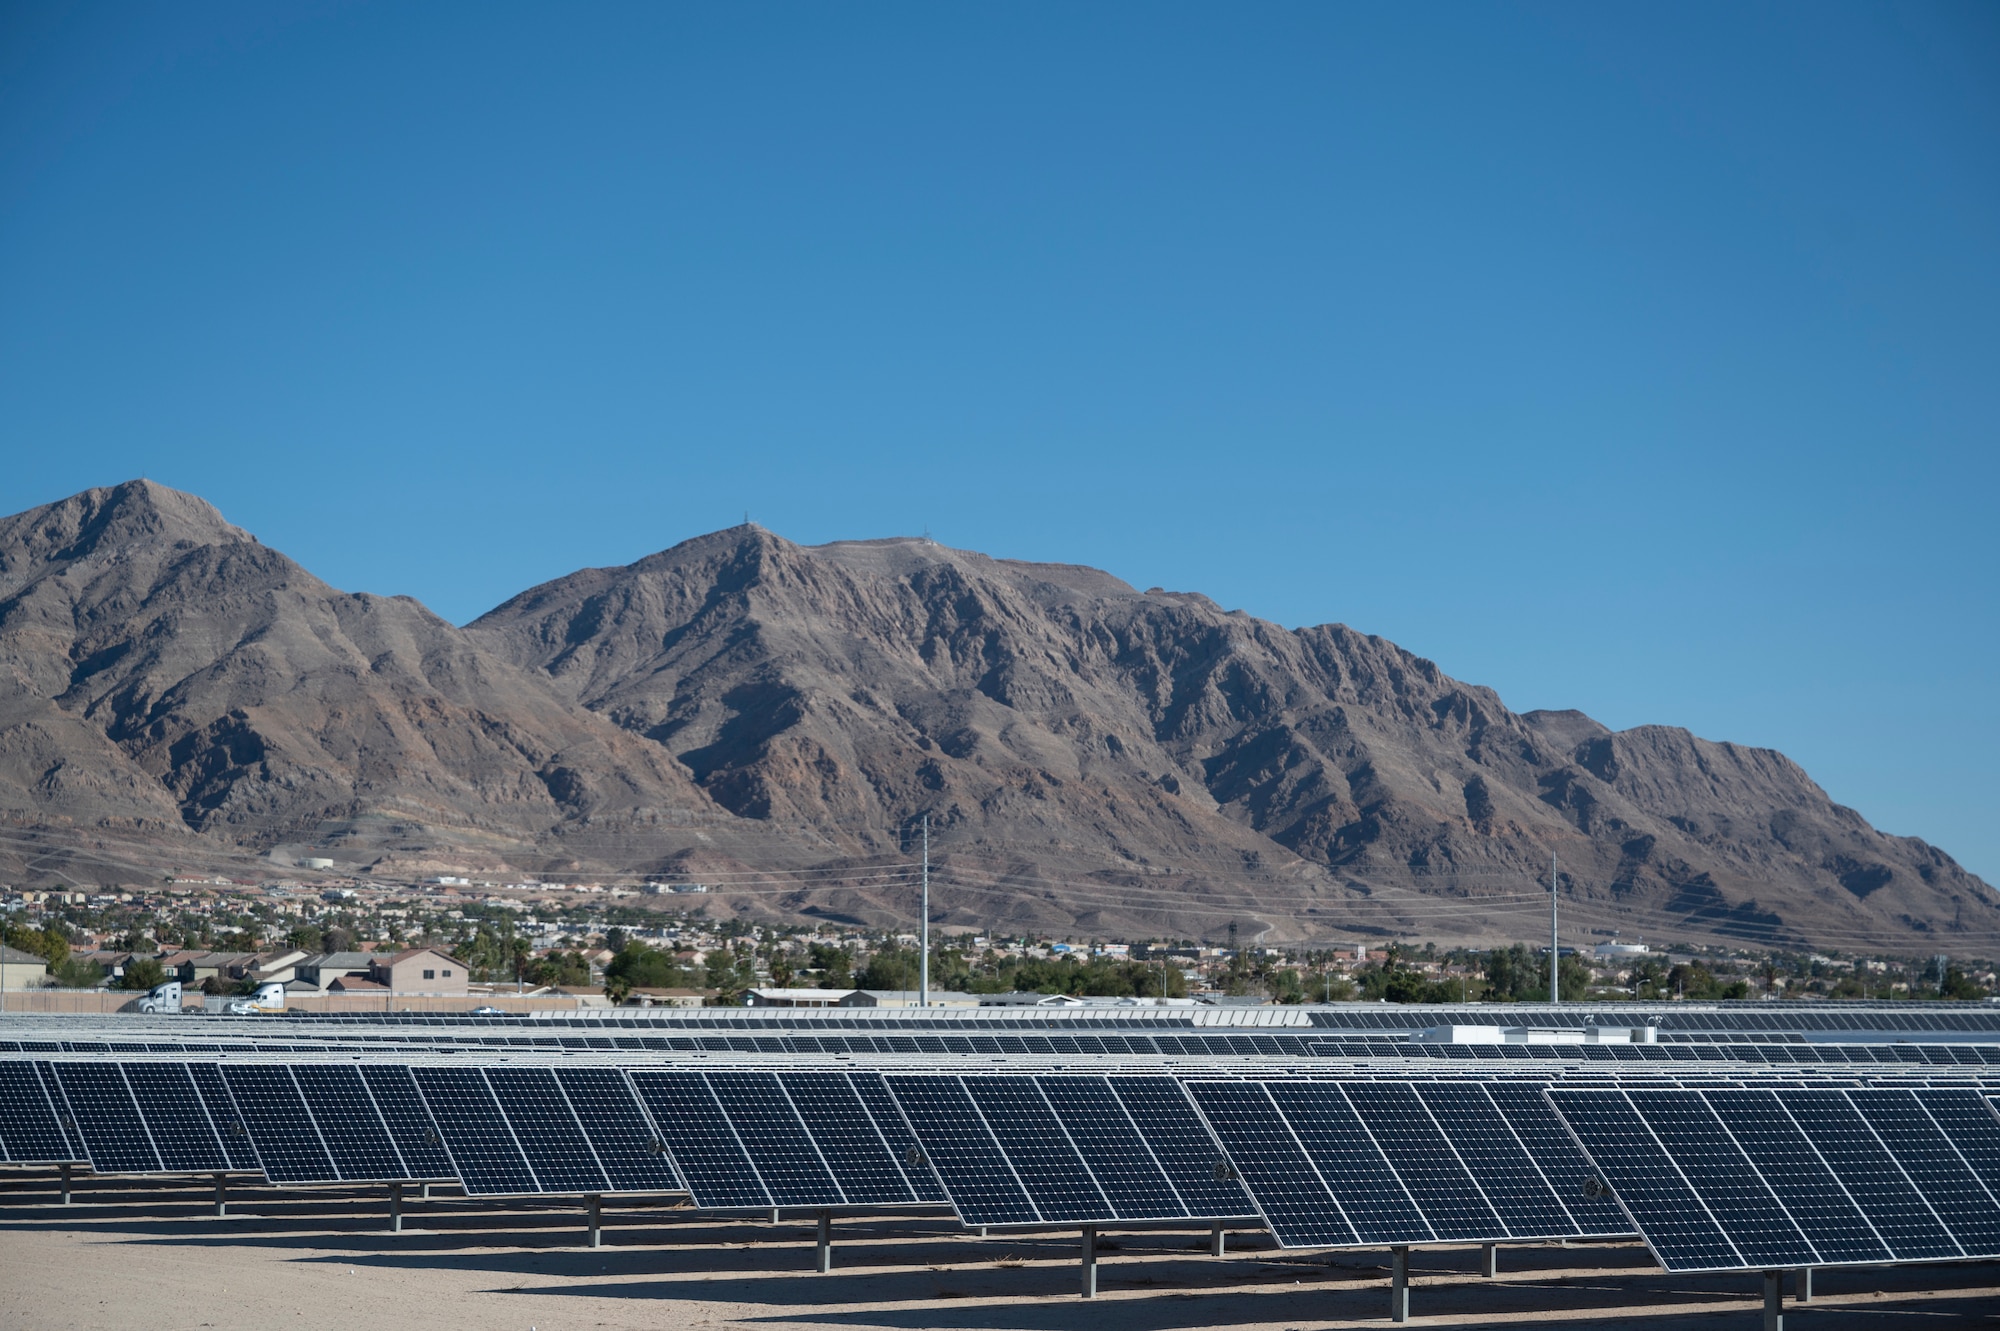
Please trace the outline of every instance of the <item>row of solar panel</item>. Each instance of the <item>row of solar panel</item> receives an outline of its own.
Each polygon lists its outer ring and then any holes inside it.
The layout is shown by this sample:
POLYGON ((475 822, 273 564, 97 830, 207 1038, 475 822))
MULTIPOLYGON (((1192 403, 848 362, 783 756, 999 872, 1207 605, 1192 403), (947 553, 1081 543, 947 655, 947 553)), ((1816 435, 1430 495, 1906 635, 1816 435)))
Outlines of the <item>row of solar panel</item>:
POLYGON ((1553 1089, 1547 1094, 1658 1258, 1670 1271, 1730 1270, 2000 1257, 2000 1115, 1979 1092, 1962 1088, 1884 1089, 1553 1089))
MULTIPOLYGON (((430 1040, 439 1049, 491 1047, 794 1054, 955 1054, 1241 1056, 1340 1058, 1424 1058, 1665 1063, 1731 1061, 1782 1065, 1909 1064, 1932 1066, 2000 1066, 2000 1045, 1822 1044, 1459 1045, 1370 1039, 1338 1040, 1280 1035, 1182 1036, 1024 1036, 1020 1035, 819 1037, 813 1036, 470 1036, 439 1033, 430 1040)), ((61 1041, 0 1041, 0 1053, 297 1053, 368 1052, 368 1046, 262 1042, 237 1044, 208 1041, 65 1040, 61 1041)), ((422 1042, 416 1037, 404 1037, 398 1046, 422 1042)))
POLYGON ((83 1162, 104 1173, 191 1173, 256 1170, 280 1185, 458 1179, 473 1196, 686 1192, 707 1209, 939 1205, 947 1198, 928 1169, 915 1166, 916 1149, 878 1076, 861 1071, 695 1072, 606 1068, 499 1068, 324 1064, 37 1063, 0 1061, 0 1159, 12 1163, 83 1162))

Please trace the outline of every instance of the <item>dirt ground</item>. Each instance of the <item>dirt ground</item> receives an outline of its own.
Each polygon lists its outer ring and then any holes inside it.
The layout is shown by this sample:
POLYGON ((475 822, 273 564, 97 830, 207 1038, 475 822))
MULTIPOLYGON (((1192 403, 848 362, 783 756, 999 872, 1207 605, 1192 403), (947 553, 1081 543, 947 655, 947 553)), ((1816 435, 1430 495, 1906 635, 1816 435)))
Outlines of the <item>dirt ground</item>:
MULTIPOLYGON (((1077 1235, 975 1237, 937 1218, 837 1220, 834 1272, 815 1275, 811 1222, 719 1221, 660 1206, 606 1205, 605 1247, 585 1248, 582 1211, 471 1202, 458 1195, 409 1204, 403 1233, 388 1232, 383 1194, 232 1188, 230 1215, 217 1219, 209 1187, 86 1180, 64 1208, 48 1175, 0 1174, 0 1328, 46 1331, 409 1327, 423 1331, 646 1331, 695 1327, 846 1331, 1017 1328, 1021 1331, 1185 1331, 1190 1328, 1310 1328, 1388 1325, 1386 1253, 1282 1254, 1262 1234, 1233 1236, 1228 1257, 1208 1257, 1206 1232, 1112 1232, 1100 1239, 1098 1299, 1078 1298, 1077 1235)), ((1498 1279, 1480 1277, 1477 1248, 1420 1249, 1413 1254, 1412 1325, 1463 1328, 1560 1323, 1577 1328, 1643 1327, 1655 1331, 1761 1327, 1761 1287, 1755 1276, 1668 1277, 1635 1245, 1503 1247, 1498 1279)), ((1787 1303, 1788 1331, 1890 1331, 1894 1328, 2000 1327, 2000 1263, 1817 1272, 1812 1303, 1787 1303)))

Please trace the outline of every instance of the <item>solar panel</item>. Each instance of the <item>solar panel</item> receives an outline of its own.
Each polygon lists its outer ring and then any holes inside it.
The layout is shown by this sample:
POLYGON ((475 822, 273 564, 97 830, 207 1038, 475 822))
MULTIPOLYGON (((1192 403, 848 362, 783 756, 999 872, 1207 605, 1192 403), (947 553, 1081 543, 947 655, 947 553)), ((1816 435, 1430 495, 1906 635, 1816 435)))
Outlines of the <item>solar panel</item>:
POLYGON ((1585 1185, 1594 1171, 1564 1122, 1542 1097, 1543 1082, 1492 1082, 1485 1085, 1486 1092, 1584 1235, 1631 1235, 1633 1224, 1608 1196, 1588 1196, 1585 1185))
POLYGON ((1215 1140, 1176 1079, 1164 1076, 1116 1076, 1105 1080, 1191 1216, 1224 1219, 1257 1215, 1256 1206, 1238 1181, 1217 1170, 1221 1155, 1215 1140))
POLYGON ((342 1181, 403 1181, 412 1177, 398 1153, 357 1069, 353 1065, 299 1064, 291 1068, 309 1112, 342 1181))
POLYGON ((1281 1247, 1355 1247, 1360 1241, 1341 1207, 1263 1084, 1248 1082, 1189 1083, 1186 1089, 1224 1151, 1216 1172, 1239 1178, 1281 1247))
POLYGON ((934 1170, 963 1222, 974 1227, 1037 1224, 1042 1218, 959 1078, 931 1076, 898 1076, 886 1079, 914 1137, 921 1145, 916 1156, 934 1170))
POLYGON ((202 1103, 206 1108, 231 1171, 260 1172, 262 1167, 252 1142, 216 1065, 207 1063, 193 1063, 186 1066, 202 1103))
POLYGON ((846 1201, 843 1193, 774 1073, 714 1071, 704 1075, 775 1206, 831 1207, 846 1201))
POLYGON ((2000 1124, 1969 1089, 1774 1090, 1628 1088, 1618 1092, 1556 1087, 1549 1093, 1665 1265, 1673 1269, 1748 1269, 2000 1256, 2000 1202, 1971 1161, 2000 1161, 2000 1124), (1670 1171, 1697 1197, 1704 1214, 1725 1234, 1734 1256, 1675 1241, 1650 1194, 1670 1171))
MULTIPOLYGON (((1052 1222, 1114 1219, 1115 1212, 1032 1079, 1025 1076, 982 1076, 961 1079, 986 1128, 1002 1148, 1014 1173, 1042 1220, 1052 1222)), ((891 1077, 891 1087, 899 1093, 905 1079, 891 1077)))
POLYGON ((556 1077, 614 1192, 683 1192, 686 1188, 675 1173, 663 1140, 645 1115, 622 1071, 612 1068, 565 1068, 557 1070, 556 1077))
POLYGON ((132 1093, 118 1065, 106 1063, 51 1064, 92 1169, 100 1173, 165 1173, 132 1093))
POLYGON ((1670 1270, 1741 1269, 1746 1263, 1623 1091, 1557 1087, 1546 1092, 1662 1265, 1670 1270))
POLYGON ((228 1159, 185 1063, 132 1063, 121 1066, 164 1170, 171 1172, 222 1172, 230 1168, 228 1159))
POLYGON ((1571 1213, 1503 1115, 1480 1084, 1429 1083, 1415 1089, 1467 1169, 1476 1179, 1510 1236, 1517 1238, 1565 1238, 1582 1232, 1571 1213))
POLYGON ((704 1209, 762 1209, 774 1205, 719 1102, 700 1073, 648 1069, 631 1071, 631 1081, 654 1122, 662 1126, 665 1144, 697 1207, 704 1209))
POLYGON ((1440 1239, 1488 1240, 1512 1234, 1414 1089, 1406 1083, 1356 1081, 1341 1088, 1368 1133, 1430 1227, 1440 1239))
POLYGON ((1192 1213, 1103 1077, 1045 1076, 1035 1077, 1035 1083, 1087 1164, 1093 1178, 1119 1219, 1152 1219, 1183 1218, 1192 1213))
MULTIPOLYGON (((1437 1236, 1411 1193, 1376 1144, 1337 1083, 1313 1082, 1267 1082, 1268 1091, 1328 1188, 1338 1200, 1360 1243, 1393 1245, 1433 1241, 1437 1236)), ((1490 1222, 1498 1229, 1497 1217, 1490 1222)))
POLYGON ((361 1076, 380 1117, 412 1180, 451 1180, 457 1177, 450 1157, 443 1145, 442 1137, 417 1088, 409 1067, 395 1064, 365 1064, 360 1067, 361 1076))
POLYGON ((778 1078, 849 1203, 869 1205, 911 1205, 921 1201, 907 1174, 846 1074, 835 1072, 787 1072, 778 1078))
POLYGON ((425 1065, 412 1068, 412 1075, 468 1196, 526 1195, 544 1191, 479 1067, 442 1067, 425 1065))
POLYGON ((933 1204, 949 1204, 950 1198, 931 1165, 927 1161, 880 1073, 872 1071, 854 1070, 844 1074, 919 1201, 933 1204))
POLYGON ((338 1182, 340 1175, 312 1117, 289 1067, 279 1065, 231 1064, 221 1068, 221 1076, 231 1096, 238 1117, 256 1151, 266 1178, 275 1185, 338 1182))
POLYGON ((0 1153, 0 1157, 13 1164, 68 1163, 85 1158, 72 1147, 61 1127, 57 1106, 50 1098, 34 1063, 19 1061, 0 1061, 0 1153))
POLYGON ((607 1178, 551 1069, 531 1067, 489 1067, 483 1071, 515 1138, 532 1169, 540 1191, 570 1194, 600 1194, 611 1189, 607 1178))

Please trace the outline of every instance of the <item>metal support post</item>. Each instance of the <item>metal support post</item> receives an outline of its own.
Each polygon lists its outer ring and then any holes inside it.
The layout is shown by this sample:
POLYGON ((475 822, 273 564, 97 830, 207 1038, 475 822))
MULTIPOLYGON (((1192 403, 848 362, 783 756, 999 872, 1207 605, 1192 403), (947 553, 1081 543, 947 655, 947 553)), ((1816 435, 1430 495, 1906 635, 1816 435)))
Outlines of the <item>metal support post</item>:
POLYGON ((1225 1256, 1226 1250, 1226 1232, 1222 1223, 1218 1222, 1213 1225, 1210 1244, 1210 1255, 1217 1257, 1225 1256))
POLYGON ((822 1275, 831 1271, 832 1255, 831 1211, 822 1209, 817 1214, 817 1240, 816 1271, 822 1275))
POLYGON ((1391 1309, 1390 1313, 1391 1321, 1400 1323, 1407 1321, 1409 1316, 1409 1249, 1406 1245, 1391 1248, 1392 1264, 1391 1309))
POLYGON ((988 1238, 988 1226, 980 1225, 977 1229, 977 1238, 983 1240, 988 1238))
POLYGON ((590 1195, 586 1197, 588 1233, 587 1246, 594 1249, 602 1247, 602 1226, 601 1195, 590 1195))
POLYGON ((227 1214, 226 1175, 222 1173, 216 1173, 214 1177, 215 1185, 215 1216, 224 1218, 227 1214))
POLYGON ((63 1162, 60 1166, 60 1182, 61 1204, 66 1206, 72 1203, 72 1164, 63 1162))
POLYGON ((780 1210, 774 1207, 770 1212, 770 1222, 774 1225, 781 1223, 780 1210))
POLYGON ((1497 1278, 1497 1243, 1482 1244, 1482 1275, 1487 1278, 1497 1278))
POLYGON ((389 1227, 391 1232, 401 1232, 403 1228, 403 1184, 392 1182, 389 1186, 389 1227))
POLYGON ((1776 1270, 1763 1272, 1764 1296, 1764 1306, 1763 1323, 1764 1331, 1783 1331, 1784 1321, 1782 1309, 1781 1282, 1782 1272, 1776 1270))
POLYGON ((431 1199, 431 1182, 425 1181, 421 1185, 419 1200, 428 1201, 431 1199))
POLYGON ((1813 1297, 1813 1267, 1804 1267, 1797 1270, 1794 1277, 1794 1291, 1795 1301, 1799 1303, 1810 1303, 1813 1297))
POLYGON ((1082 1230, 1081 1249, 1081 1296, 1086 1299, 1095 1298, 1097 1293, 1096 1248, 1096 1226, 1084 1226, 1082 1230))

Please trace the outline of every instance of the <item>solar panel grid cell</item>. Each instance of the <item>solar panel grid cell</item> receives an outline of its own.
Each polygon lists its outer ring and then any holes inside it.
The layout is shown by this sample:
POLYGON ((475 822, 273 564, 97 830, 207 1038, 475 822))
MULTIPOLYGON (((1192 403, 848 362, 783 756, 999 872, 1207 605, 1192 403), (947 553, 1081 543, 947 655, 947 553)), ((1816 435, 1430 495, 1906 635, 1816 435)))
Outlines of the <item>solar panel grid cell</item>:
POLYGON ((229 1169, 229 1161, 185 1064, 172 1063, 132 1063, 121 1067, 165 1170, 172 1172, 217 1172, 229 1169))
POLYGON ((1224 1148, 1229 1166, 1238 1176, 1282 1247, 1336 1247, 1357 1245, 1357 1233, 1263 1085, 1244 1082, 1190 1083, 1187 1089, 1206 1122, 1224 1148))
POLYGON ((1688 1090, 1635 1090, 1629 1098, 1742 1258, 1742 1264, 1769 1269, 1821 1264, 1819 1256, 1699 1092, 1688 1090))
POLYGON ((632 1081, 655 1124, 660 1128, 670 1154, 696 1205, 704 1209, 766 1208, 774 1204, 707 1082, 696 1072, 641 1070, 631 1072, 632 1081))
POLYGON ((116 1064, 71 1064, 51 1064, 93 1170, 100 1173, 163 1173, 163 1168, 132 1093, 116 1064))
POLYGON ((1417 1093, 1442 1128, 1459 1157, 1476 1179, 1512 1238, 1564 1238, 1580 1233, 1564 1204, 1480 1084, 1432 1083, 1417 1086, 1417 1093))
POLYGON ((1040 1089, 1088 1165, 1094 1179, 1119 1219, 1162 1219, 1191 1215, 1104 1077, 1046 1076, 1035 1078, 1040 1089))
POLYGON ((415 1082, 468 1196, 533 1195, 544 1191, 514 1135, 480 1068, 467 1066, 419 1066, 412 1069, 415 1082))
POLYGON ((969 1096, 1044 1221, 1088 1222, 1115 1218, 1115 1212, 1031 1076, 981 1076, 962 1079, 969 1096))
POLYGON ((516 1141, 532 1169, 540 1192, 595 1195, 610 1190, 609 1182, 550 1068, 488 1067, 484 1073, 516 1141))
POLYGON ((290 1069, 279 1065, 230 1065, 220 1070, 236 1110, 258 1155, 265 1177, 274 1184, 300 1184, 338 1181, 339 1173, 312 1119, 290 1069))
POLYGON ((261 1172, 261 1164, 247 1130, 238 1113, 216 1065, 208 1063, 190 1063, 187 1068, 215 1130, 231 1171, 261 1172))
POLYGON ((61 1128, 57 1106, 51 1101, 34 1064, 20 1061, 0 1062, 0 1149, 8 1162, 18 1164, 57 1163, 79 1159, 61 1128))
POLYGON ((1486 1240, 1510 1236, 1476 1179, 1470 1174, 1414 1089, 1407 1083, 1349 1083, 1342 1089, 1373 1140, 1437 1237, 1441 1239, 1486 1240))
POLYGON ((1550 1088, 1547 1092, 1663 1266, 1670 1270, 1739 1269, 1745 1263, 1622 1090, 1550 1088))
POLYGON ((1042 1218, 960 1079, 953 1077, 918 1075, 891 1075, 885 1079, 921 1154, 935 1172, 962 1220, 971 1226, 1037 1224, 1042 1218))
POLYGON ((1542 1096, 1544 1083, 1486 1083, 1485 1090, 1584 1235, 1624 1235, 1632 1232, 1632 1224, 1614 1201, 1604 1196, 1586 1196, 1585 1183, 1594 1171, 1561 1119, 1542 1096))
POLYGON ((362 1080, 411 1178, 419 1180, 455 1178, 454 1168, 438 1129, 417 1088, 409 1067, 391 1064, 363 1064, 360 1069, 362 1080))
POLYGON ((726 1113, 774 1205, 814 1207, 841 1205, 846 1199, 773 1073, 711 1072, 706 1079, 726 1113))
POLYGON ((1917 1093, 1909 1090, 1856 1090, 1845 1093, 1913 1182, 1967 1256, 2000 1255, 2000 1205, 1919 1102, 1917 1093))
POLYGON ((948 1204, 950 1199, 938 1176, 928 1163, 880 1073, 856 1070, 845 1074, 848 1083, 864 1106, 919 1201, 935 1204, 948 1204))
POLYGON ((789 1072, 778 1078, 849 1204, 906 1206, 919 1200, 905 1174, 846 1075, 836 1072, 789 1072))
POLYGON ((299 1064, 291 1069, 307 1107, 342 1181, 400 1181, 409 1176, 364 1085, 358 1070, 351 1065, 299 1064))
POLYGON ((683 1192, 664 1142, 646 1116, 621 1070, 614 1068, 563 1068, 556 1071, 556 1078, 614 1192, 683 1192))
POLYGON ((1357 1234, 1363 1243, 1402 1244, 1434 1241, 1438 1237, 1336 1082, 1267 1083, 1268 1091, 1357 1234))
POLYGON ((1892 1259, 1892 1253, 1802 1131, 1785 1112, 1775 1092, 1760 1090, 1722 1090, 1706 1092, 1708 1103, 1824 1262, 1885 1262, 1892 1259))

